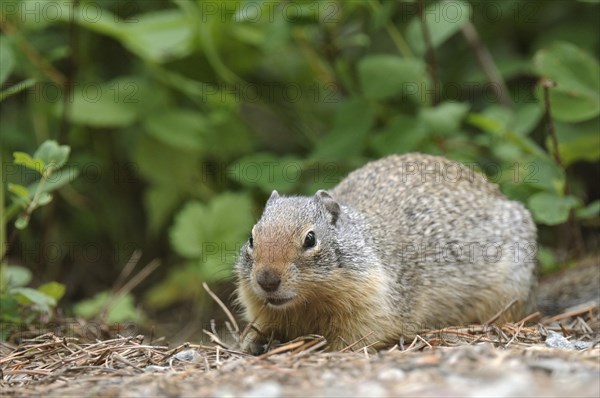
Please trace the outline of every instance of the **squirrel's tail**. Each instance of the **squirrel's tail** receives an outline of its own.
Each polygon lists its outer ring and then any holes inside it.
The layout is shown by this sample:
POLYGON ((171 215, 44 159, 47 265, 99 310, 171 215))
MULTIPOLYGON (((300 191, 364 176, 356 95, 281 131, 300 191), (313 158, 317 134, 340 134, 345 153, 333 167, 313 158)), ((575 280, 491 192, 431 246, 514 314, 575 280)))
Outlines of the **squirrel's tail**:
POLYGON ((539 311, 544 315, 549 316, 559 314, 583 305, 600 306, 600 256, 595 256, 583 260, 574 267, 542 279, 539 284, 536 295, 537 306, 539 311))

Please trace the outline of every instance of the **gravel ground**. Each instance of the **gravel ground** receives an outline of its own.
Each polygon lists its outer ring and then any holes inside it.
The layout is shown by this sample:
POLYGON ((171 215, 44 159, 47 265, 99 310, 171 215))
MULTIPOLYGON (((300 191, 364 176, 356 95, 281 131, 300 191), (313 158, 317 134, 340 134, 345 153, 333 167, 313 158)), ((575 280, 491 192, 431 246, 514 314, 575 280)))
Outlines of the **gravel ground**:
POLYGON ((118 370, 104 374, 81 374, 73 379, 56 378, 50 383, 30 383, 20 386, 16 383, 1 389, 3 396, 93 397, 205 396, 224 397, 260 397, 299 396, 354 397, 430 396, 493 397, 534 396, 600 397, 600 348, 583 350, 550 348, 543 344, 498 348, 488 342, 454 347, 426 348, 420 351, 394 351, 369 354, 364 352, 336 353, 310 353, 305 355, 279 354, 260 359, 243 356, 234 356, 211 359, 211 366, 207 367, 207 359, 202 351, 188 350, 184 355, 194 363, 185 365, 173 364, 164 367, 150 366, 133 374, 129 373, 120 375, 118 370))

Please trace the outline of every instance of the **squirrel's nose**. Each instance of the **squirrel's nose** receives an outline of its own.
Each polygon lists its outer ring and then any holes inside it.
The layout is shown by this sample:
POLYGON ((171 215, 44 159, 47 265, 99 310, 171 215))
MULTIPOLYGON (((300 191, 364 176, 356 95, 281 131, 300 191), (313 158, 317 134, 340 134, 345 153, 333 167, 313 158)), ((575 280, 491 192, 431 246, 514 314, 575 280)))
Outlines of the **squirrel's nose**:
POLYGON ((263 270, 258 273, 257 278, 258 283, 264 291, 268 293, 273 292, 277 290, 280 284, 281 280, 279 274, 272 270, 268 269, 267 270, 263 270))

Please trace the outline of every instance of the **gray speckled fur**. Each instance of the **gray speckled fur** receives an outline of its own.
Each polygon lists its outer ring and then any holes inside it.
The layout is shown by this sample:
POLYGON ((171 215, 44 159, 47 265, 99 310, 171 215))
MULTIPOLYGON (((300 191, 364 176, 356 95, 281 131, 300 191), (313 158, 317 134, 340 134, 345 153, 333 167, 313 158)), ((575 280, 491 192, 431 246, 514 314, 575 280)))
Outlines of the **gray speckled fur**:
MULTIPOLYGON (((299 306, 283 309, 266 308, 265 322, 276 323, 295 322, 302 325, 291 329, 285 325, 271 326, 273 333, 283 339, 309 333, 323 334, 329 339, 335 339, 334 333, 351 340, 372 331, 373 340, 390 343, 402 336, 412 336, 418 329, 485 321, 514 299, 518 302, 504 315, 505 319, 521 316, 530 304, 534 277, 536 230, 528 211, 519 203, 506 199, 494 184, 467 167, 440 157, 420 154, 392 155, 369 163, 349 175, 329 193, 340 206, 339 216, 336 222, 318 197, 276 197, 269 200, 261 218, 255 227, 256 240, 263 240, 281 250, 274 256, 280 261, 282 250, 293 246, 308 225, 313 229, 320 242, 318 250, 309 257, 294 248, 286 258, 290 260, 282 272, 291 290, 301 292, 304 313, 298 314, 299 306), (335 300, 337 288, 339 300, 346 301, 330 311, 318 300, 320 292, 327 292, 324 304, 335 300), (331 318, 326 324, 311 318, 320 316, 331 318)), ((256 291, 252 273, 254 258, 244 248, 236 267, 242 304, 246 309, 246 318, 253 319, 257 311, 251 302, 256 291)))
POLYGON ((351 174, 330 192, 341 203, 361 213, 369 220, 368 228, 380 260, 392 280, 396 280, 394 301, 402 313, 416 314, 416 323, 435 324, 482 321, 480 311, 489 314, 490 310, 479 311, 478 306, 489 307, 494 300, 500 307, 516 297, 522 304, 529 304, 535 265, 536 229, 529 213, 520 203, 507 200, 496 187, 471 169, 443 158, 419 154, 409 154, 402 156, 393 156, 373 162, 351 174), (452 249, 460 250, 462 256, 453 254, 452 249), (437 168, 440 173, 426 173, 437 168))

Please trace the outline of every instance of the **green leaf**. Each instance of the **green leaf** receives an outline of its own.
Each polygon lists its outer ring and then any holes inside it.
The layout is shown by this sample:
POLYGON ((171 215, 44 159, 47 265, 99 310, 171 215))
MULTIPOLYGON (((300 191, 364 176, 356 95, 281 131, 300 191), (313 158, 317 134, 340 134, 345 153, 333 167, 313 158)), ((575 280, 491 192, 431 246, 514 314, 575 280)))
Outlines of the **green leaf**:
POLYGON ((375 112, 374 108, 370 103, 363 99, 355 98, 343 103, 338 106, 334 119, 333 130, 328 133, 318 144, 311 157, 314 159, 321 159, 330 161, 335 160, 345 159, 349 157, 360 155, 365 147, 367 135, 373 125, 375 117, 375 112))
POLYGON ((46 166, 53 162, 53 172, 61 168, 65 164, 69 157, 70 151, 70 147, 67 145, 58 145, 57 141, 51 140, 47 140, 41 144, 34 154, 33 158, 43 162, 46 166))
MULTIPOLYGON (((135 307, 135 302, 134 298, 131 294, 127 294, 111 302, 110 306, 107 310, 105 322, 112 323, 118 323, 131 321, 136 322, 143 322, 145 317, 142 312, 135 307)), ((86 319, 93 319, 102 315, 101 312, 112 298, 109 292, 100 292, 90 299, 75 304, 74 309, 75 314, 86 319)))
POLYGON ((466 103, 444 102, 435 107, 423 107, 420 111, 419 116, 428 127, 434 132, 439 134, 446 135, 458 131, 464 118, 467 114, 470 106, 466 103))
MULTIPOLYGON (((200 161, 200 154, 193 152, 185 151, 166 145, 160 141, 148 135, 142 135, 134 145, 132 158, 137 167, 141 176, 148 181, 164 189, 174 189, 180 192, 189 192, 191 188, 199 184, 205 184, 206 172, 202 169, 202 175, 198 177, 198 172, 200 161), (156 156, 158 152, 161 156, 156 156)), ((202 164, 203 168, 207 164, 202 164)))
POLYGON ((467 118, 467 122, 473 126, 478 128, 483 131, 496 135, 500 135, 504 131, 504 127, 502 123, 494 118, 486 115, 482 113, 470 113, 467 118))
POLYGON ((537 256, 536 255, 538 262, 544 271, 550 271, 555 269, 558 265, 556 257, 552 250, 543 246, 538 247, 537 256))
POLYGON ((528 206, 531 211, 536 222, 548 225, 557 225, 566 222, 568 218, 570 210, 579 204, 579 200, 575 197, 571 196, 561 196, 548 192, 540 192, 530 197, 528 202, 528 206))
MULTIPOLYGON (((558 142, 560 156, 564 165, 568 166, 578 161, 583 161, 594 162, 600 160, 600 117, 580 123, 567 123, 555 122, 554 124, 558 142)), ((553 148, 551 139, 547 136, 546 143, 548 148, 553 148)))
POLYGON ((13 85, 0 91, 0 102, 11 96, 19 93, 25 90, 34 86, 38 81, 32 78, 29 78, 13 85))
POLYGON ((203 249, 202 244, 203 240, 207 238, 208 232, 206 225, 206 220, 209 216, 207 206, 200 202, 195 201, 188 202, 176 216, 172 227, 170 231, 170 239, 171 245, 177 253, 185 257, 192 258, 201 256, 203 249))
POLYGON ((19 229, 20 230, 24 230, 28 225, 29 219, 30 218, 23 215, 20 215, 15 221, 15 228, 19 229))
POLYGON ((0 35, 0 85, 4 84, 7 78, 9 77, 13 70, 16 62, 15 61, 14 53, 9 42, 9 41, 5 35, 0 35))
POLYGON ((212 259, 218 259, 223 265, 231 265, 235 260, 240 243, 246 239, 253 222, 253 207, 252 202, 248 196, 241 194, 224 193, 218 196, 207 204, 196 201, 189 201, 175 217, 175 221, 169 232, 171 245, 177 253, 186 258, 200 258, 203 262, 212 259))
POLYGON ((249 129, 248 125, 241 120, 237 114, 237 110, 224 109, 214 110, 208 115, 210 125, 209 127, 210 131, 206 136, 206 148, 205 152, 210 152, 213 156, 223 160, 235 158, 249 153, 253 151, 255 140, 255 136, 249 129), (214 131, 226 131, 228 134, 215 134, 214 131))
MULTIPOLYGON (((547 48, 539 50, 534 57, 534 66, 539 74, 552 80, 556 83, 556 87, 551 88, 549 93, 553 116, 557 121, 576 122, 592 119, 600 114, 600 72, 600 66, 595 58, 571 43, 563 42, 556 42, 547 48)), ((539 88, 538 97, 542 98, 543 92, 539 88)))
MULTIPOLYGON (((71 122, 78 124, 101 128, 112 128, 129 126, 136 121, 140 113, 139 85, 136 81, 124 82, 120 78, 104 84, 92 83, 83 83, 77 86, 73 92, 73 96, 68 115, 71 122)), ((57 115, 62 111, 62 102, 56 109, 57 115)))
POLYGON ((143 200, 147 218, 147 224, 149 232, 155 236, 160 233, 162 229, 165 225, 171 214, 181 199, 181 192, 176 189, 170 189, 167 187, 152 185, 145 190, 143 200))
POLYGON ((177 301, 197 299, 199 293, 198 288, 204 280, 201 276, 197 261, 189 261, 189 262, 175 266, 165 279, 159 283, 151 287, 145 295, 144 300, 147 305, 154 309, 161 309, 177 301))
MULTIPOLYGON (((511 130, 520 118, 515 116, 515 113, 509 109, 499 106, 492 105, 488 107, 481 113, 471 113, 466 117, 466 122, 488 133, 494 137, 494 142, 498 139, 514 144, 527 154, 531 154, 538 158, 548 157, 547 153, 543 150, 531 139, 521 134, 511 130)), ((496 148, 493 145, 492 149, 496 148)))
POLYGON ((509 128, 510 125, 515 116, 514 111, 508 108, 498 105, 494 104, 486 107, 483 111, 482 114, 495 120, 498 124, 497 125, 498 127, 496 131, 491 130, 487 131, 498 135, 503 136, 509 128))
POLYGON ((176 148, 188 151, 200 152, 205 146, 205 138, 208 134, 208 126, 204 117, 197 112, 179 109, 180 110, 169 110, 151 115, 144 121, 144 127, 149 134, 163 142, 176 148))
POLYGON ((43 206, 49 204, 52 199, 52 195, 46 192, 41 192, 38 199, 38 206, 43 206))
MULTIPOLYGON (((14 8, 7 7, 6 11, 10 11, 7 16, 17 17, 18 25, 20 29, 26 29, 29 31, 39 32, 40 30, 58 22, 63 16, 67 22, 70 15, 76 15, 80 13, 73 11, 73 6, 66 3, 59 2, 51 3, 41 3, 36 0, 22 0, 17 3, 13 1, 14 8)), ((11 3, 4 3, 9 6, 11 3)), ((5 9, 2 9, 4 15, 5 9)))
POLYGON ((576 215, 578 219, 588 219, 595 218, 600 216, 600 200, 596 200, 591 203, 587 205, 588 206, 576 210, 576 215))
POLYGON ((425 89, 426 81, 425 64, 420 60, 403 58, 393 55, 382 55, 365 56, 359 63, 358 68, 359 80, 364 94, 367 99, 372 99, 379 100, 394 97, 398 97, 404 100, 409 98, 419 103, 425 102, 422 94, 425 89))
POLYGON ((380 156, 384 156, 395 153, 405 153, 417 149, 420 142, 427 138, 427 128, 423 121, 417 117, 408 115, 398 114, 391 119, 385 128, 373 136, 371 143, 373 150, 380 156))
POLYGON ((35 289, 24 287, 19 287, 11 290, 11 292, 15 294, 19 303, 24 304, 32 304, 40 310, 46 312, 50 312, 50 308, 56 306, 56 300, 52 297, 46 294, 35 289))
POLYGON ((540 103, 528 103, 519 105, 514 116, 508 126, 509 129, 522 136, 528 135, 539 123, 544 113, 544 110, 540 103))
POLYGON ((19 266, 13 266, 3 265, 0 269, 0 290, 9 289, 17 287, 21 287, 25 286, 30 283, 32 276, 31 271, 25 267, 19 266))
POLYGON ((17 325, 23 321, 21 317, 18 302, 15 296, 9 293, 0 293, 0 323, 3 326, 0 330, 0 341, 5 341, 11 334, 17 326, 17 325))
POLYGON ((513 168, 513 173, 511 177, 518 183, 526 184, 536 188, 554 192, 556 194, 563 192, 566 179, 565 171, 550 158, 537 158, 533 160, 514 158, 515 162, 513 168), (519 168, 514 173, 514 167, 519 168))
MULTIPOLYGON (((71 182, 78 177, 80 171, 73 167, 64 167, 60 169, 55 171, 47 178, 42 189, 42 192, 51 192, 58 189, 67 184, 71 182)), ((37 191, 37 187, 40 182, 40 180, 28 186, 27 190, 28 189, 31 196, 37 191)), ((43 199, 48 201, 48 198, 43 199)))
MULTIPOLYGON (((468 22, 472 11, 471 7, 467 2, 458 0, 444 0, 432 4, 426 7, 423 13, 425 18, 430 37, 431 43, 434 48, 440 45, 461 29, 463 25, 468 22)), ((425 54, 426 48, 425 41, 422 33, 421 18, 417 16, 410 21, 406 32, 407 40, 413 49, 420 55, 425 54)))
MULTIPOLYGON (((116 15, 109 12, 106 8, 102 9, 97 18, 86 18, 84 13, 75 13, 75 21, 82 26, 93 31, 111 36, 121 43, 131 51, 143 59, 152 62, 164 62, 189 55, 194 48, 194 25, 196 21, 177 9, 168 9, 136 15, 134 20, 120 22, 116 15)), ((67 10, 62 13, 63 18, 71 13, 67 10)))
POLYGON ((92 17, 92 15, 84 12, 73 12, 72 5, 66 4, 60 4, 64 7, 72 7, 66 9, 60 13, 59 18, 66 23, 71 23, 71 19, 70 16, 73 15, 73 20, 81 26, 90 30, 98 33, 112 36, 118 40, 120 37, 124 36, 123 25, 127 23, 134 23, 134 20, 129 21, 124 23, 119 20, 118 16, 110 12, 108 8, 102 7, 98 13, 92 17))
POLYGON ((32 158, 29 154, 22 152, 13 152, 14 162, 15 164, 24 166, 25 167, 37 171, 40 175, 44 172, 45 162, 39 159, 32 158))
POLYGON ((235 111, 238 107, 239 99, 239 94, 233 92, 225 86, 217 84, 208 84, 188 77, 178 73, 172 72, 166 69, 161 69, 156 72, 160 75, 158 77, 168 85, 184 94, 197 103, 210 106, 214 109, 220 108, 224 108, 235 111))
POLYGON ((137 23, 122 24, 118 36, 125 46, 143 59, 154 62, 164 62, 173 59, 182 58, 190 54, 193 49, 194 37, 194 25, 199 21, 194 21, 179 10, 162 10, 136 16, 137 23))
POLYGON ((15 195, 25 203, 29 203, 30 201, 30 196, 29 192, 26 187, 23 186, 18 184, 8 183, 8 190, 15 195))
POLYGON ((44 284, 40 286, 37 290, 53 298, 57 302, 63 297, 66 289, 65 285, 57 282, 52 281, 44 284))
POLYGON ((76 315, 86 319, 92 319, 98 315, 104 306, 107 302, 110 296, 108 292, 101 292, 96 294, 93 298, 80 301, 73 308, 73 310, 76 315))
POLYGON ((282 193, 287 193, 292 192, 299 182, 304 168, 304 163, 297 158, 291 156, 279 157, 266 153, 247 156, 241 159, 229 167, 227 174, 233 180, 247 187, 253 188, 257 187, 265 193, 270 194, 274 189, 282 193))

